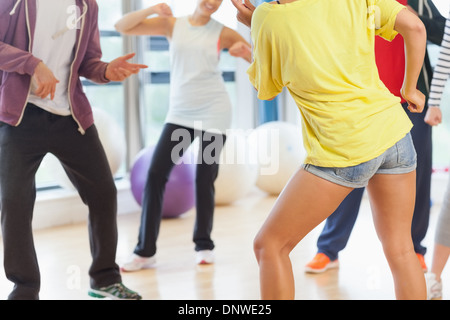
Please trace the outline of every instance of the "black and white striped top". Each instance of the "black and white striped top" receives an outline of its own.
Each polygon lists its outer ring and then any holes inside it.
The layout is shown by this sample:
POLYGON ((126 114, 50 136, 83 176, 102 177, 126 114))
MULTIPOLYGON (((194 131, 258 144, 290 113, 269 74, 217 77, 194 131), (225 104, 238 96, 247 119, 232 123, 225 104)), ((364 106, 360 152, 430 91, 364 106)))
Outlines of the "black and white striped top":
POLYGON ((446 85, 447 80, 450 74, 450 13, 446 21, 445 31, 437 63, 434 70, 433 77, 431 85, 431 91, 429 97, 428 105, 434 107, 440 107, 442 95, 446 85))

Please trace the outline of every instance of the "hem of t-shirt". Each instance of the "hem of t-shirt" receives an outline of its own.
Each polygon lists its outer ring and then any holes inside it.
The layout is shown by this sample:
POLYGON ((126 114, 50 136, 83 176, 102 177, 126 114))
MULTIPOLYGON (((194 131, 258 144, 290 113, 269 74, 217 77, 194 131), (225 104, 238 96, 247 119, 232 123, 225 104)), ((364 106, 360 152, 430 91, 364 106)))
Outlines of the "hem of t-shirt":
POLYGON ((204 125, 204 123, 208 121, 202 120, 187 120, 177 117, 170 116, 172 117, 166 117, 165 123, 169 123, 181 126, 187 128, 196 130, 200 130, 206 132, 225 134, 228 128, 219 128, 212 126, 204 125))
POLYGON ((46 105, 45 99, 42 99, 36 96, 31 96, 31 94, 26 102, 34 105, 50 113, 60 116, 70 116, 71 112, 69 104, 66 105, 68 106, 62 106, 52 107, 47 104, 46 105))
POLYGON ((279 95, 282 91, 283 90, 276 92, 278 91, 270 91, 260 90, 256 84, 256 82, 255 78, 250 76, 250 73, 249 76, 249 80, 257 92, 257 98, 261 100, 270 100, 274 98, 279 95))
POLYGON ((261 91, 258 91, 257 98, 261 100, 271 100, 273 99, 281 93, 282 92, 271 92, 269 93, 261 91))

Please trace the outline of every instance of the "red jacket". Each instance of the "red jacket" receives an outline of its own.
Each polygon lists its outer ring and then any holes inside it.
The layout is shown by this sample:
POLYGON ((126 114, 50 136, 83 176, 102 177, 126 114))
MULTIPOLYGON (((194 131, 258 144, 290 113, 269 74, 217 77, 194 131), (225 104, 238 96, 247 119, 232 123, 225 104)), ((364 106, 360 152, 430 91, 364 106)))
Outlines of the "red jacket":
MULTIPOLYGON (((15 126, 20 124, 26 106, 31 84, 31 78, 37 65, 41 61, 30 53, 32 46, 36 21, 36 0, 0 0, 0 121, 15 126)), ((101 61, 102 54, 100 46, 100 39, 98 25, 98 6, 95 0, 76 0, 76 4, 80 10, 81 16, 80 27, 77 31, 77 38, 75 46, 75 55, 70 72, 69 87, 69 102, 72 115, 79 127, 79 131, 83 134, 94 122, 91 107, 83 91, 80 75, 97 83, 106 83, 110 81, 105 78, 107 63, 101 61)))
MULTIPOLYGON (((391 92, 402 99, 402 103, 405 102, 400 93, 404 78, 405 68, 405 51, 403 38, 401 35, 397 35, 395 39, 390 43, 382 38, 377 36, 375 40, 375 56, 380 78, 391 92)), ((406 5, 408 0, 397 0, 400 4, 406 5)))

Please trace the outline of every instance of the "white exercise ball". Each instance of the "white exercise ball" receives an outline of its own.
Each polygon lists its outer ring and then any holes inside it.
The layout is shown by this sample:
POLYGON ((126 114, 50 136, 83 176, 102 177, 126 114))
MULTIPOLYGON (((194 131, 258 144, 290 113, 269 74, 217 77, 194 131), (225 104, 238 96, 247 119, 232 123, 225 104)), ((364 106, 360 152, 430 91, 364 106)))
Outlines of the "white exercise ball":
POLYGON ((117 173, 121 166, 126 156, 126 142, 124 132, 120 125, 118 123, 110 114, 103 110, 98 108, 93 108, 94 123, 98 131, 100 140, 104 148, 111 171, 114 176, 117 173))
POLYGON ((221 153, 218 176, 215 182, 215 201, 216 205, 228 205, 245 197, 254 188, 258 174, 258 164, 250 162, 249 148, 247 138, 244 133, 238 131, 230 130, 231 134, 227 132, 227 140, 221 153))
POLYGON ((263 124, 254 129, 248 138, 249 144, 251 148, 251 153, 254 158, 253 162, 257 162, 259 166, 259 170, 256 185, 260 189, 272 195, 278 195, 283 189, 291 177, 300 167, 304 161, 306 154, 303 145, 301 127, 288 122, 278 121, 271 121, 263 124))

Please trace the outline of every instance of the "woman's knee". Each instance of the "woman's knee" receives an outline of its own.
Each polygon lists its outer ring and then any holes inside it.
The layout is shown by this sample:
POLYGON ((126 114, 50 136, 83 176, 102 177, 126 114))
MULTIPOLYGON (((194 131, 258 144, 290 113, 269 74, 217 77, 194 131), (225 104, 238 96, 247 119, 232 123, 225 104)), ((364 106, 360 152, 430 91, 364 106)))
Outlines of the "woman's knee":
POLYGON ((268 233, 263 232, 259 232, 254 239, 253 243, 253 247, 254 253, 258 262, 259 262, 263 259, 273 259, 284 255, 288 256, 292 250, 294 246, 291 246, 284 241, 280 238, 276 236, 269 235, 268 233))
POLYGON ((406 237, 402 238, 397 238, 394 240, 393 238, 387 239, 381 239, 383 250, 387 260, 392 261, 395 259, 400 259, 413 253, 414 253, 414 248, 413 243, 411 237, 406 237))
POLYGON ((265 241, 263 237, 259 234, 254 238, 253 245, 253 250, 257 260, 259 262, 263 251, 265 246, 265 241))

